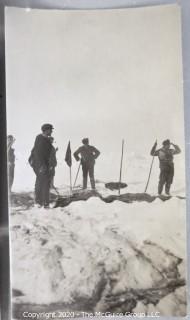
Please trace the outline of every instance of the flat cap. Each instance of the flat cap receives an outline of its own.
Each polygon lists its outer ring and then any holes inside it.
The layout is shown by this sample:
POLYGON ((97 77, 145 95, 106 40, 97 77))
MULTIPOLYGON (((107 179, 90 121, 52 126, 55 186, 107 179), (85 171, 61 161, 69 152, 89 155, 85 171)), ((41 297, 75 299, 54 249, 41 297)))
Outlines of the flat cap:
POLYGON ((169 139, 163 141, 163 145, 170 145, 170 143, 171 143, 169 139))
POLYGON ((41 128, 41 129, 43 132, 49 129, 53 130, 54 129, 52 124, 46 123, 47 124, 43 124, 41 128))

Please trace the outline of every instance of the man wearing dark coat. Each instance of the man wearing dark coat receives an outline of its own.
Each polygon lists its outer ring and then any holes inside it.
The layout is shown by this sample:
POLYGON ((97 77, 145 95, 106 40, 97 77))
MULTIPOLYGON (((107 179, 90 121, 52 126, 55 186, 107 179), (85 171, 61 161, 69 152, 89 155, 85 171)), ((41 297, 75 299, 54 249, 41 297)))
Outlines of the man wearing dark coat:
POLYGON ((174 173, 174 166, 173 157, 181 152, 180 148, 176 145, 172 143, 171 143, 169 139, 163 141, 163 147, 157 150, 156 149, 157 145, 157 141, 152 148, 151 153, 152 156, 158 156, 160 164, 160 173, 158 187, 158 192, 159 196, 162 192, 165 184, 165 193, 170 196, 170 188, 173 181, 174 173), (174 148, 170 148, 171 144, 174 148))
POLYGON ((53 130, 53 126, 50 124, 45 124, 41 126, 42 133, 37 136, 35 140, 34 147, 33 147, 29 161, 34 170, 36 174, 35 193, 35 200, 38 205, 47 208, 49 207, 50 187, 50 160, 52 148, 52 145, 50 139, 53 130))
POLYGON ((87 187, 87 183, 88 173, 89 175, 92 189, 95 189, 95 185, 94 172, 95 159, 97 159, 100 154, 99 150, 98 150, 93 146, 89 145, 89 140, 88 138, 84 138, 82 141, 83 145, 77 149, 74 153, 74 156, 77 161, 81 160, 81 162, 83 173, 83 189, 86 189, 87 187), (80 158, 79 156, 80 154, 80 158))
POLYGON ((15 157, 14 148, 13 150, 12 146, 15 141, 14 137, 12 135, 8 135, 7 140, 7 152, 8 170, 8 182, 9 192, 11 192, 12 187, 14 180, 15 161, 15 157))

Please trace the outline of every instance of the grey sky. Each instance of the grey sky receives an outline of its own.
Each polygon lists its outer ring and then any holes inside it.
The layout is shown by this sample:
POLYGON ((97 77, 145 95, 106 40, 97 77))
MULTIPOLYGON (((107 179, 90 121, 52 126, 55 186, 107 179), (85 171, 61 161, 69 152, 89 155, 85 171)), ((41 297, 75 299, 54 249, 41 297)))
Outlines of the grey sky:
MULTIPOLYGON (((81 144, 81 140, 84 136, 88 136, 91 142, 99 148, 102 153, 101 166, 107 166, 114 169, 116 159, 120 158, 121 141, 123 137, 126 141, 128 154, 134 153, 147 155, 152 144, 156 138, 161 143, 163 139, 169 138, 183 147, 184 140, 181 49, 180 8, 175 5, 133 9, 63 11, 45 10, 32 10, 28 13, 25 9, 6 8, 6 55, 8 131, 16 136, 17 149, 20 153, 22 158, 30 152, 36 135, 40 132, 41 123, 50 122, 55 126, 54 136, 60 149, 59 154, 60 162, 64 159, 67 144, 70 139, 73 151, 81 144)), ((99 172, 104 172, 99 167, 99 172)))

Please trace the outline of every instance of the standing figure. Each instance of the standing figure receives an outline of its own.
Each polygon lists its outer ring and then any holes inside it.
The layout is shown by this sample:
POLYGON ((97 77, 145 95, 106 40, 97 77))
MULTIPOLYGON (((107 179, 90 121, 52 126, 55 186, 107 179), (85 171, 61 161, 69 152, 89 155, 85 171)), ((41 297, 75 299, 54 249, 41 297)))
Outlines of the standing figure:
POLYGON ((52 148, 52 145, 50 141, 50 137, 52 133, 54 127, 50 124, 45 124, 41 126, 42 133, 37 136, 32 151, 29 161, 34 170, 34 171, 36 175, 35 192, 35 200, 38 205, 47 208, 49 207, 50 187, 50 160, 52 148))
POLYGON ((81 160, 81 162, 83 173, 83 189, 86 189, 87 187, 87 183, 88 173, 89 175, 92 189, 95 189, 95 185, 94 172, 95 159, 97 159, 100 154, 100 152, 93 146, 89 145, 89 139, 87 138, 85 138, 82 140, 83 146, 79 147, 74 153, 74 156, 77 161, 81 160), (80 154, 80 158, 79 156, 80 154))
POLYGON ((159 196, 162 192, 165 184, 165 193, 170 196, 170 188, 173 181, 174 173, 174 169, 173 156, 180 153, 181 152, 180 148, 176 145, 172 143, 171 143, 169 139, 168 139, 164 141, 163 142, 163 147, 157 150, 156 149, 157 145, 157 141, 152 148, 151 153, 152 156, 158 156, 160 164, 160 173, 158 187, 158 192, 159 196), (169 148, 172 144, 173 148, 169 148))
POLYGON ((8 184, 9 192, 11 192, 12 187, 14 180, 15 161, 15 156, 14 149, 12 147, 15 141, 15 139, 12 135, 8 135, 7 140, 7 153, 8 171, 8 184))
POLYGON ((55 169, 55 168, 57 165, 56 153, 58 150, 58 148, 55 148, 53 145, 54 139, 55 138, 51 137, 49 138, 52 146, 51 150, 49 163, 50 177, 50 188, 54 188, 55 189, 54 183, 55 169))

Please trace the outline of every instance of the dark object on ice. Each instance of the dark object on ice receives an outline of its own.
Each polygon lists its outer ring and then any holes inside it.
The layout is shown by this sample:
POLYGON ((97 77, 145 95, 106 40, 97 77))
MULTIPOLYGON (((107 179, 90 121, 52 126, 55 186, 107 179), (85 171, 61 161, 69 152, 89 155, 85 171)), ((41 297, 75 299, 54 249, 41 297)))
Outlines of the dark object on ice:
POLYGON ((82 140, 83 146, 79 147, 74 153, 74 156, 76 160, 77 161, 81 160, 82 169, 83 173, 83 189, 86 189, 87 187, 87 180, 89 174, 92 189, 95 189, 95 185, 94 172, 95 159, 97 159, 100 154, 99 150, 98 150, 93 146, 89 145, 89 139, 87 138, 85 138, 82 140), (79 156, 80 154, 80 158, 79 156))
MULTIPOLYGON (((146 193, 127 193, 120 195, 110 195, 105 197, 103 196, 98 192, 94 190, 85 191, 81 190, 81 192, 75 193, 73 195, 69 196, 58 197, 56 202, 55 207, 63 207, 67 206, 71 203, 77 201, 85 201, 92 197, 96 197, 99 198, 106 203, 111 203, 116 200, 119 201, 127 203, 138 202, 143 202, 143 201, 151 203, 152 202, 159 197, 162 201, 166 201, 172 198, 170 197, 162 195, 160 196, 153 196, 146 193)), ((177 198, 182 199, 186 199, 183 197, 177 196, 177 198)))
POLYGON ((174 168, 173 157, 181 152, 180 148, 176 145, 172 143, 171 143, 169 139, 163 141, 163 147, 157 150, 156 151, 157 143, 156 141, 153 147, 152 146, 151 153, 149 153, 153 156, 158 156, 160 164, 160 173, 158 187, 158 191, 159 195, 161 195, 163 190, 164 184, 165 186, 165 191, 168 196, 170 193, 170 188, 173 181, 174 173, 174 168), (171 144, 173 147, 172 149, 170 148, 171 144))
MULTIPOLYGON (((111 203, 116 200, 121 201, 127 203, 137 202, 141 202, 142 201, 151 203, 152 202, 156 199, 158 198, 163 201, 167 201, 173 197, 165 196, 166 195, 157 196, 153 196, 146 193, 126 193, 119 196, 120 195, 111 195, 104 197, 99 193, 96 191, 91 190, 87 191, 82 190, 79 192, 75 193, 71 196, 58 196, 52 193, 50 193, 50 202, 54 202, 56 201, 55 207, 65 207, 69 205, 71 203, 75 201, 85 201, 92 197, 97 197, 106 203, 111 203)), ((24 192, 26 193, 12 193, 11 196, 10 201, 11 199, 11 205, 15 208, 19 207, 20 212, 21 211, 26 210, 34 206, 34 201, 33 194, 29 192, 24 192)), ((181 199, 185 199, 185 197, 180 196, 176 196, 176 198, 181 199)), ((14 208, 13 211, 14 213, 14 208)))
POLYGON ((101 195, 99 193, 94 190, 91 190, 87 191, 81 190, 81 192, 74 193, 70 196, 66 196, 60 197, 62 196, 58 197, 58 198, 56 202, 55 207, 63 207, 68 206, 71 202, 80 201, 85 201, 92 197, 99 197, 100 199, 101 195))
POLYGON ((107 188, 111 190, 117 190, 127 187, 127 184, 122 182, 108 182, 110 183, 106 183, 105 186, 107 188))

